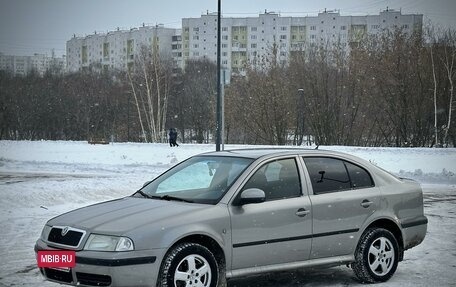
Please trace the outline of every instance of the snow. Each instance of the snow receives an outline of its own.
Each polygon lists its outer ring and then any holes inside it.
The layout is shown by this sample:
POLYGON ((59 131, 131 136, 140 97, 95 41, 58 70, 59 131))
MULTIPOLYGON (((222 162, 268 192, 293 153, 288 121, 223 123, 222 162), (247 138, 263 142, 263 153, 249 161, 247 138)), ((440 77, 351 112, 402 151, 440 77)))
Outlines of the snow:
MULTIPOLYGON (((152 179, 171 166, 195 154, 215 150, 214 145, 183 144, 176 148, 163 144, 118 143, 106 145, 91 145, 86 142, 40 141, 0 141, 0 228, 2 235, 0 239, 0 286, 59 286, 43 280, 36 266, 33 247, 45 222, 52 217, 75 208, 102 201, 129 195, 141 187, 144 182, 152 179)), ((404 261, 400 263, 397 272, 390 281, 378 286, 453 286, 456 281, 456 219, 456 149, 400 148, 372 148, 327 146, 319 148, 340 151, 356 155, 400 176, 413 178, 422 183, 425 199, 425 212, 429 220, 427 237, 421 245, 406 252, 404 261)), ((360 286, 349 269, 344 266, 326 269, 299 270, 231 280, 228 286, 360 286)), ((249 148, 253 146, 227 145, 225 149, 249 148)))

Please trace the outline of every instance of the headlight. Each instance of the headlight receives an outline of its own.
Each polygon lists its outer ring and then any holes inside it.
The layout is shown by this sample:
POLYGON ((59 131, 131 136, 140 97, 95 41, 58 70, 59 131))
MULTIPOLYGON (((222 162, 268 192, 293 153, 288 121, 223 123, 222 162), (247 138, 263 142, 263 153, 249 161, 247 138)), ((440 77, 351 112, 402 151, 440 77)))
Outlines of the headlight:
POLYGON ((134 246, 132 240, 126 237, 109 236, 105 235, 91 234, 88 239, 85 245, 84 249, 94 251, 130 251, 134 250, 134 246))
POLYGON ((48 239, 49 234, 51 230, 51 226, 45 225, 42 231, 41 236, 40 238, 44 241, 47 241, 48 239))

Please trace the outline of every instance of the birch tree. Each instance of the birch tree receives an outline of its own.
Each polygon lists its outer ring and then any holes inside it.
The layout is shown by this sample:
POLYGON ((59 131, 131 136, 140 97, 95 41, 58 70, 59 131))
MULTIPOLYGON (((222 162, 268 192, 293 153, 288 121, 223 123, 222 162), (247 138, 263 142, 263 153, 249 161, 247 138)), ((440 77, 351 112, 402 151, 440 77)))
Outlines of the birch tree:
POLYGON ((145 142, 164 142, 166 139, 166 126, 168 102, 169 95, 173 84, 172 59, 167 55, 160 55, 157 43, 153 43, 152 48, 149 46, 142 46, 139 52, 133 68, 127 72, 127 76, 131 90, 131 93, 134 99, 143 136, 145 142))

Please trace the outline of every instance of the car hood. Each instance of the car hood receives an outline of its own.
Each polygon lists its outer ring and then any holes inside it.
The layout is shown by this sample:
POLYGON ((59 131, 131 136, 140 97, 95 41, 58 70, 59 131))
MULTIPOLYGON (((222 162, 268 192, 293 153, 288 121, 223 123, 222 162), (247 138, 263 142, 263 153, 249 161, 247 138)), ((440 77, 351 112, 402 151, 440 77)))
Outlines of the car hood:
POLYGON ((152 223, 161 224, 168 219, 174 220, 180 217, 184 218, 193 212, 209 208, 213 205, 209 205, 171 201, 131 197, 127 197, 93 205, 74 210, 51 219, 47 224, 51 226, 68 226, 81 229, 93 233, 97 233, 117 235, 123 235, 130 231, 152 223))

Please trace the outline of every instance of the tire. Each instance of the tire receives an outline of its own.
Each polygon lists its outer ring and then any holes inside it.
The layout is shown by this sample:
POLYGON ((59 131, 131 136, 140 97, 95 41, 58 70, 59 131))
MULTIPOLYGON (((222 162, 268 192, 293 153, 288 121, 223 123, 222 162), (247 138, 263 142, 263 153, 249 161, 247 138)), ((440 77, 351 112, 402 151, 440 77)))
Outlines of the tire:
POLYGON ((224 274, 215 257, 211 251, 202 245, 195 243, 182 243, 169 250, 164 259, 161 266, 157 287, 188 287, 192 286, 201 287, 216 287, 225 286, 224 282, 226 282, 224 274))
POLYGON ((355 261, 352 265, 353 270, 357 278, 364 283, 369 283, 384 282, 392 277, 397 268, 399 257, 399 246, 395 237, 390 231, 382 228, 372 228, 365 231, 358 244, 355 254, 355 261))

